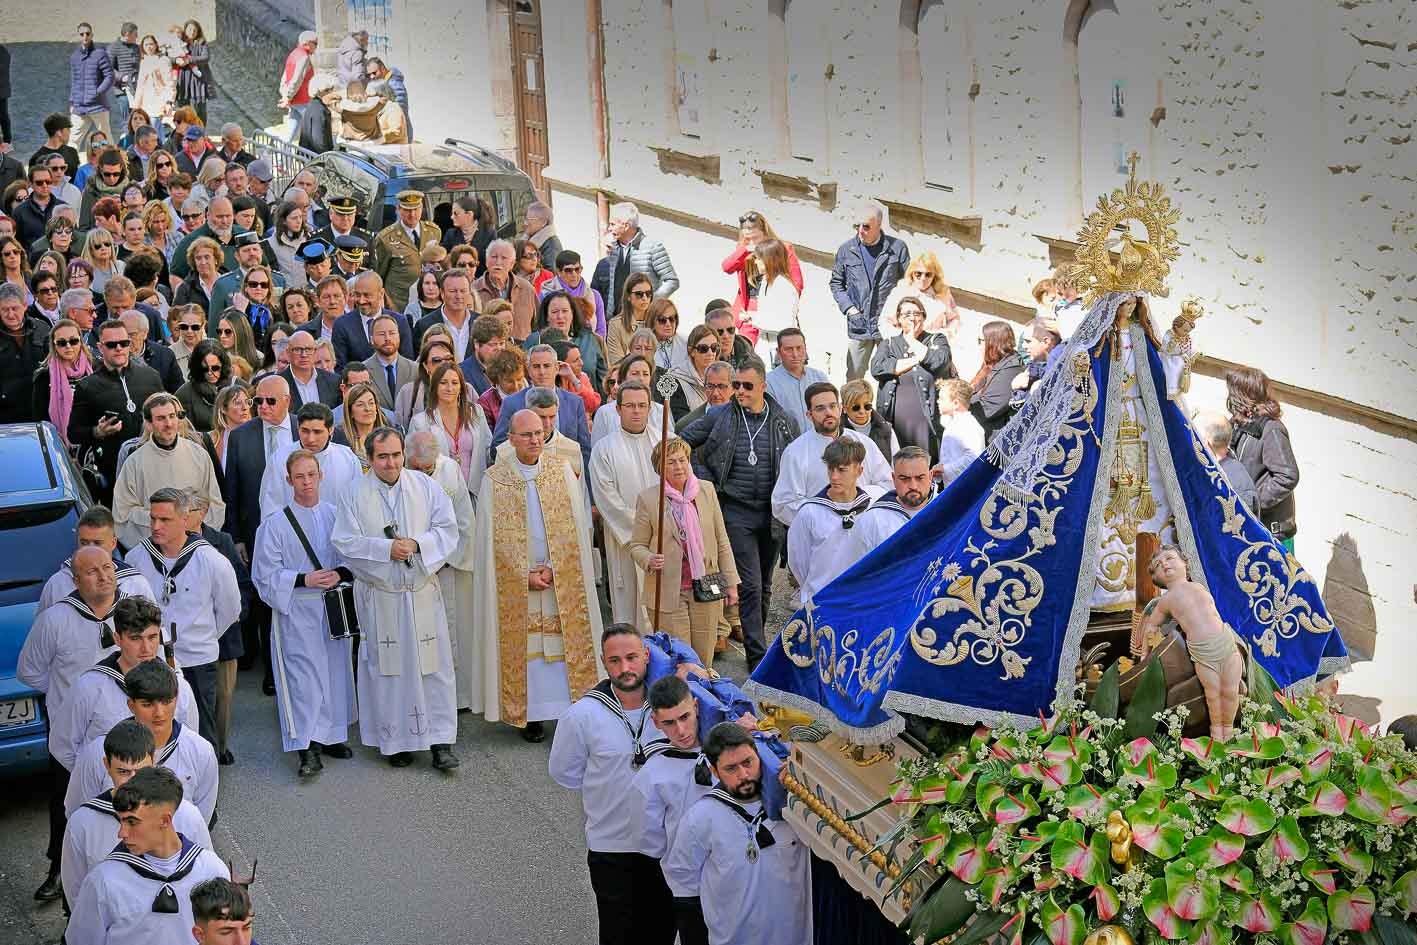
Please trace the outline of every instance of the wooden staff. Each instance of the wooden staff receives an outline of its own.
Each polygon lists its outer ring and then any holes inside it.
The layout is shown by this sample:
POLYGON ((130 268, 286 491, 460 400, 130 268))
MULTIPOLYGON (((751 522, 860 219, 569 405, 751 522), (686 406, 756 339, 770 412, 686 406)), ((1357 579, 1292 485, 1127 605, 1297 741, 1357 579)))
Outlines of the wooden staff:
MULTIPOLYGON (((660 449, 658 503, 657 541, 656 554, 662 557, 664 542, 664 524, 666 489, 665 469, 667 458, 667 451, 664 446, 669 436, 670 398, 678 389, 679 383, 667 370, 656 384, 656 390, 661 394, 663 411, 660 449)), ((656 572, 655 587, 654 614, 651 627, 656 631, 661 630, 660 623, 663 575, 664 570, 662 565, 656 572)))

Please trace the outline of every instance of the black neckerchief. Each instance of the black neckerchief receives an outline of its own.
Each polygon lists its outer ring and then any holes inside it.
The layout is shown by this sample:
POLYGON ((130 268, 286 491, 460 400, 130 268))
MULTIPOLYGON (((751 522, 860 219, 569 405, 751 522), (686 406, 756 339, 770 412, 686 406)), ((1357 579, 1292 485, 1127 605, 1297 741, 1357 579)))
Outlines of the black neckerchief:
POLYGON ((114 606, 102 615, 96 613, 83 600, 77 588, 60 601, 69 605, 83 618, 100 625, 100 645, 105 649, 114 645, 113 629, 110 622, 114 611, 119 600, 123 599, 123 594, 115 593, 114 606))
POLYGON ((585 694, 599 702, 620 719, 631 739, 634 748, 631 764, 632 769, 637 770, 644 765, 647 759, 646 751, 641 742, 643 732, 649 716, 647 707, 641 718, 638 728, 632 725, 625 710, 613 692, 609 679, 602 681, 585 694))
POLYGON ((828 489, 824 489, 815 496, 807 499, 803 504, 813 504, 822 506, 836 513, 841 519, 841 526, 845 531, 853 528, 857 517, 872 505, 871 496, 858 487, 856 496, 850 502, 838 502, 828 497, 828 489))
POLYGON ((163 578, 162 601, 164 605, 170 601, 172 595, 176 593, 175 579, 191 560, 197 549, 210 544, 192 532, 188 534, 188 540, 176 557, 170 572, 165 565, 165 555, 152 541, 151 536, 141 539, 141 545, 147 552, 154 567, 163 578))
POLYGON ((173 872, 165 875, 157 872, 145 859, 130 852, 122 841, 104 859, 125 863, 139 876, 163 884, 152 903, 151 911, 160 914, 179 914, 179 902, 170 884, 181 880, 190 873, 204 848, 193 843, 179 833, 181 844, 180 858, 173 872))
POLYGON ((712 774, 706 758, 701 749, 680 749, 674 746, 667 740, 657 740, 645 748, 646 759, 661 755, 681 760, 694 761, 694 780, 697 785, 706 787, 712 785, 712 774))
POLYGON ((766 824, 766 806, 762 806, 756 815, 749 814, 736 798, 720 787, 714 787, 706 795, 730 808, 748 827, 753 843, 749 848, 748 858, 751 863, 756 860, 757 851, 775 845, 775 838, 766 824))

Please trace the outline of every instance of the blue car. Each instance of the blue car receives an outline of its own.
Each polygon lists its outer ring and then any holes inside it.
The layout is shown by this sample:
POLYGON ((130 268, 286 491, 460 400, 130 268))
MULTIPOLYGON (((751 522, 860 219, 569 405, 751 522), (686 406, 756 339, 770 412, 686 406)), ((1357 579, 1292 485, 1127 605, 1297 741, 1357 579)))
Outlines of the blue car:
POLYGON ((49 423, 0 425, 0 778, 42 771, 48 766, 47 721, 41 695, 16 679, 17 657, 31 628, 44 584, 74 552, 78 519, 93 501, 55 428, 49 423))

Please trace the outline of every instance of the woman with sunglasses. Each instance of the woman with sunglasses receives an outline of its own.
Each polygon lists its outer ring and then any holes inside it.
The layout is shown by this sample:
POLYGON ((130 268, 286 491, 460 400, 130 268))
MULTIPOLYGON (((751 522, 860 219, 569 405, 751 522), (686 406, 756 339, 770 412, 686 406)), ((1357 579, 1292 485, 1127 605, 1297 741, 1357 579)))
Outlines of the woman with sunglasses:
POLYGON ((37 271, 40 256, 48 252, 57 253, 63 261, 59 272, 66 270, 69 261, 78 257, 82 244, 78 238, 75 225, 72 219, 62 216, 53 216, 45 226, 45 238, 35 244, 30 255, 37 271))
POLYGON ((170 196, 169 185, 177 171, 176 158, 166 150, 158 149, 149 160, 146 168, 147 172, 143 185, 145 196, 151 201, 164 201, 170 196))
POLYGON ((0 208, 6 217, 13 219, 15 206, 29 199, 31 192, 31 188, 27 180, 21 179, 8 184, 0 195, 0 208))
POLYGON ((384 424, 385 419, 379 406, 377 393, 371 383, 363 382, 352 385, 344 396, 341 421, 333 436, 333 442, 348 447, 360 461, 362 467, 366 472, 370 465, 365 449, 366 437, 378 426, 384 424))
POLYGON ((847 381, 841 388, 840 397, 842 408, 844 429, 850 429, 870 439, 885 457, 894 457, 901 447, 893 426, 874 408, 874 392, 870 382, 865 379, 847 381))
POLYGON ((943 332, 949 341, 955 365, 961 376, 972 376, 983 359, 975 340, 982 323, 965 325, 944 275, 942 265, 934 252, 926 250, 911 259, 902 277, 886 298, 877 327, 883 340, 899 334, 901 329, 895 314, 900 301, 907 296, 915 297, 926 310, 925 331, 930 332, 943 332))
POLYGON ((738 288, 733 310, 739 328, 752 344, 757 342, 757 330, 750 330, 753 321, 750 315, 744 324, 744 315, 756 311, 763 278, 762 266, 756 256, 757 247, 769 239, 779 242, 783 248, 786 260, 786 276, 799 295, 803 290, 804 283, 798 258, 792 245, 780 239, 762 214, 750 209, 739 218, 739 237, 734 249, 722 263, 722 269, 727 274, 737 276, 738 288))
POLYGON ((171 116, 175 94, 175 84, 171 62, 154 35, 148 33, 140 41, 141 56, 137 80, 130 96, 130 105, 137 111, 143 111, 159 120, 171 116))
POLYGON ((191 304, 185 305, 173 305, 170 311, 169 319, 172 325, 173 339, 169 347, 173 354, 179 370, 184 377, 188 375, 188 360, 200 342, 207 339, 205 314, 200 306, 191 304))
POLYGON ((956 377, 949 342, 943 332, 929 332, 924 328, 926 313, 924 305, 912 295, 899 301, 895 316, 903 331, 879 344, 871 362, 871 373, 879 388, 878 405, 881 413, 893 426, 902 446, 919 446, 933 457, 938 453, 937 381, 956 377))
POLYGON ((229 385, 231 378, 231 364, 229 356, 216 340, 204 339, 198 343, 189 359, 187 381, 177 390, 176 395, 194 429, 205 434, 213 428, 216 411, 216 399, 220 390, 229 385))
POLYGON ((0 238, 0 282, 11 284, 20 288, 24 294, 26 306, 30 305, 34 300, 29 284, 32 273, 29 261, 23 246, 14 237, 0 238))
POLYGON ((222 315, 219 321, 217 331, 217 339, 221 346, 233 360, 239 356, 254 369, 259 370, 263 365, 263 359, 254 342, 249 323, 244 313, 234 308, 228 308, 222 315))
POLYGON ((396 394, 394 410, 396 420, 402 428, 407 429, 417 405, 422 405, 426 391, 436 370, 444 365, 457 363, 451 339, 442 334, 432 334, 424 337, 418 360, 418 370, 414 380, 403 385, 396 394))
POLYGON ((700 324, 691 329, 688 339, 688 360, 686 364, 678 366, 671 371, 679 385, 669 402, 673 423, 677 424, 682 418, 707 401, 705 372, 709 366, 720 358, 720 346, 717 334, 708 325, 700 324))
POLYGON ((73 447, 68 434, 68 426, 74 398, 74 391, 81 379, 93 373, 94 365, 83 339, 80 325, 69 319, 59 319, 49 333, 48 353, 33 376, 32 403, 32 417, 52 422, 66 446, 73 447))
POLYGON ((60 287, 58 277, 52 272, 37 269, 31 276, 29 287, 33 301, 27 309, 26 314, 34 318, 41 318, 52 324, 56 323, 62 316, 59 310, 60 287))
POLYGON ((536 245, 530 239, 516 239, 513 243, 516 255, 516 261, 513 272, 532 283, 537 292, 541 293, 544 284, 554 278, 555 274, 542 267, 540 253, 536 245))
POLYGON ((678 332, 680 321, 677 307, 668 297, 653 300, 647 313, 647 326, 653 334, 655 346, 652 358, 656 378, 663 372, 687 365, 689 361, 687 343, 678 332))
POLYGON ((629 353, 629 342, 636 330, 647 327, 647 314, 654 297, 653 284, 649 276, 641 272, 630 273, 625 281, 618 314, 607 328, 606 339, 607 355, 610 362, 617 363, 629 353))
POLYGON ((218 241, 203 235, 192 241, 185 252, 191 272, 176 290, 174 302, 180 304, 199 304, 205 312, 211 306, 211 295, 221 274, 220 267, 223 257, 223 251, 218 241))
POLYGON ((593 388, 597 391, 601 390, 608 363, 603 341, 587 325, 589 303, 587 299, 576 300, 564 291, 552 290, 542 298, 537 317, 533 325, 534 330, 525 343, 524 349, 529 350, 541 341, 543 333, 549 329, 559 330, 580 351, 583 371, 590 379, 593 388))
POLYGON ((255 346, 259 349, 268 331, 275 321, 273 308, 275 287, 272 271, 264 265, 257 265, 243 273, 240 290, 232 293, 228 312, 235 308, 246 316, 255 346))
POLYGON ((224 486, 224 470, 229 433, 252 418, 252 403, 250 389, 244 382, 237 380, 218 391, 214 402, 211 430, 201 434, 201 440, 213 464, 219 485, 224 486))

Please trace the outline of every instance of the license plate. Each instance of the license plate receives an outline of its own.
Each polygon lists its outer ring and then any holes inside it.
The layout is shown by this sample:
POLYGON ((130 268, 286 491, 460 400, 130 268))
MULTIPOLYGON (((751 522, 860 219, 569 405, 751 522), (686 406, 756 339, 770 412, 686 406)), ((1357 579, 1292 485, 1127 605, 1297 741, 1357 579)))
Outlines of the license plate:
POLYGON ((35 700, 30 698, 0 702, 0 728, 23 725, 35 721, 37 708, 35 700))

